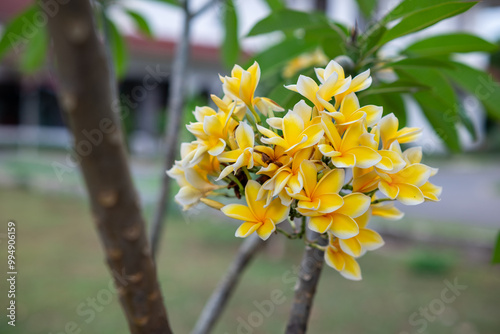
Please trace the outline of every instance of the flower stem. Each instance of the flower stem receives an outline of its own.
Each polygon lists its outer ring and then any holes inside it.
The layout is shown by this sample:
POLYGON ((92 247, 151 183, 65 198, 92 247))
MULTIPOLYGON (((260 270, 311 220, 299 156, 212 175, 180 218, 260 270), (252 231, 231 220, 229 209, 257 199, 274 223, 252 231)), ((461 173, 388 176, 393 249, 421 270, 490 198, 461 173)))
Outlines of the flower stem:
POLYGON ((255 119, 255 122, 261 124, 261 120, 258 114, 255 109, 252 105, 249 105, 248 107, 255 119))
POLYGON ((240 193, 244 193, 244 188, 240 181, 238 179, 235 175, 231 173, 232 174, 228 174, 229 179, 237 184, 239 188, 240 192, 240 193))
POLYGON ((287 238, 292 239, 296 239, 298 238, 298 234, 290 234, 282 229, 277 227, 276 230, 278 232, 286 236, 287 238))
POLYGON ((248 167, 242 167, 242 169, 246 176, 248 180, 252 180, 252 178, 247 168, 248 167))
POLYGON ((386 198, 382 198, 384 199, 378 199, 371 202, 372 206, 373 204, 377 204, 383 202, 390 201, 394 201, 394 199, 386 198))

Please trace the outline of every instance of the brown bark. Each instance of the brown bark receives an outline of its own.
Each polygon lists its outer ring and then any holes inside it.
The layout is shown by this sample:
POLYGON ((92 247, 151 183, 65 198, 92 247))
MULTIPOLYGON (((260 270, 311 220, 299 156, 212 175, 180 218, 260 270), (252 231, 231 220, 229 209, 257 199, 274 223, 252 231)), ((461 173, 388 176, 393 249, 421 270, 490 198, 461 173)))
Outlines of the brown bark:
MULTIPOLYGON (((57 14, 49 16, 48 27, 53 42, 59 81, 59 100, 68 120, 70 129, 73 135, 75 148, 86 185, 97 230, 105 251, 108 266, 113 275, 120 299, 131 333, 167 334, 171 332, 150 249, 145 232, 145 225, 139 201, 131 179, 119 118, 119 106, 116 89, 110 85, 110 69, 107 64, 105 49, 98 37, 89 0, 71 0, 59 6, 57 14)), ((48 6, 51 0, 39 0, 48 6)))
POLYGON ((244 271, 257 252, 261 249, 264 243, 255 233, 246 239, 241 246, 236 257, 230 266, 226 274, 212 294, 210 298, 207 302, 191 334, 206 334, 210 333, 236 287, 244 271))
MULTIPOLYGON (((285 334, 301 334, 306 333, 309 318, 313 302, 323 265, 324 259, 324 253, 322 250, 308 246, 307 245, 301 262, 301 266, 299 274, 299 280, 295 288, 295 296, 285 334)), ((309 240, 315 240, 320 245, 326 245, 327 240, 320 237, 318 234, 308 230, 309 240)))

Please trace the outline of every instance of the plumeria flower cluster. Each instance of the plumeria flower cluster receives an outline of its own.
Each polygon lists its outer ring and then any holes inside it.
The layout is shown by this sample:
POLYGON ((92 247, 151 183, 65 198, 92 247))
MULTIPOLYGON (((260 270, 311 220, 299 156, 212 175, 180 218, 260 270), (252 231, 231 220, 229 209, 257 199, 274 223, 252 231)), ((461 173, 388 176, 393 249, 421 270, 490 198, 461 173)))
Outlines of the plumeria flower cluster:
POLYGON ((332 60, 326 67, 315 69, 316 79, 301 75, 295 85, 285 86, 305 98, 287 112, 270 98, 255 96, 260 76, 259 64, 255 63, 246 70, 236 64, 230 76, 220 77, 224 94, 222 98, 211 96, 215 107, 197 107, 193 114, 197 120, 186 127, 196 140, 181 145, 181 158, 167 173, 179 183, 180 189, 174 199, 186 209, 200 202, 220 210, 227 216, 242 221, 234 235, 244 238, 255 232, 264 241, 274 233, 281 233, 292 239, 303 239, 308 245, 324 250, 325 262, 348 279, 361 280, 361 272, 357 259, 367 252, 381 247, 385 242, 378 233, 367 227, 372 215, 397 220, 404 214, 393 205, 395 201, 408 205, 415 205, 427 201, 438 201, 442 189, 428 181, 438 171, 421 163, 422 151, 420 147, 411 147, 403 150, 401 145, 415 141, 421 134, 421 128, 399 127, 398 119, 392 114, 383 116, 383 107, 372 105, 361 106, 355 93, 368 89, 372 81, 369 70, 351 78, 338 63, 332 60), (318 233, 328 242, 326 246, 307 240, 305 233, 306 228, 318 233), (247 204, 223 204, 211 198, 218 196, 244 198, 247 204), (290 222, 292 233, 276 226, 283 222, 290 222))

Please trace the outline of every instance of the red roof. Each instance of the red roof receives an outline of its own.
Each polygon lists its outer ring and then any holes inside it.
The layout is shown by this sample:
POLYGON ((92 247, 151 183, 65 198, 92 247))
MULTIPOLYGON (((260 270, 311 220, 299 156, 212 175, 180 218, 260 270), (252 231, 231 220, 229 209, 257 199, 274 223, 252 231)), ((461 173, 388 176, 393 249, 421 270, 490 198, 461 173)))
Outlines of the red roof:
MULTIPOLYGON (((129 35, 127 38, 127 43, 130 51, 133 55, 140 56, 151 56, 156 57, 161 56, 172 57, 175 51, 176 42, 171 40, 154 39, 150 39, 135 35, 129 35)), ((191 57, 193 60, 209 62, 220 62, 220 49, 217 47, 198 44, 191 44, 191 57)), ((243 52, 242 57, 244 59, 250 59, 250 54, 243 52)))
POLYGON ((0 1, 0 21, 4 21, 4 22, 9 20, 17 14, 19 13, 34 2, 33 0, 12 0, 8 1, 0 1))

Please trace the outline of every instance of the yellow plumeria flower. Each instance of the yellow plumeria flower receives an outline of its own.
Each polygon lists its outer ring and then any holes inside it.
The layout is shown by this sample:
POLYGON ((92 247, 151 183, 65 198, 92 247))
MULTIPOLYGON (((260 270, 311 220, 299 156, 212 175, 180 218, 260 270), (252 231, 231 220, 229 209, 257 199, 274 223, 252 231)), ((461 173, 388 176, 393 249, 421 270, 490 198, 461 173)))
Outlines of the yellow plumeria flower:
POLYGON ((324 53, 321 49, 317 49, 316 51, 303 54, 295 58, 288 62, 284 69, 282 73, 284 78, 290 78, 303 69, 315 66, 323 66, 328 63, 328 59, 324 53))
POLYGON ((234 66, 231 72, 231 76, 219 77, 223 84, 223 92, 235 100, 243 101, 249 108, 253 108, 254 102, 254 96, 256 88, 260 79, 260 68, 257 61, 246 70, 244 70, 241 66, 237 65, 234 66))
POLYGON ((205 172, 196 167, 180 169, 179 166, 175 166, 166 173, 177 180, 182 180, 180 183, 181 187, 179 191, 175 196, 175 201, 183 206, 183 210, 186 210, 198 203, 200 199, 207 196, 215 190, 225 187, 223 186, 216 185, 210 182, 205 172))
POLYGON ((425 200, 422 191, 418 188, 425 184, 430 176, 431 170, 428 166, 418 163, 406 167, 400 171, 394 174, 378 173, 381 179, 378 185, 379 190, 385 195, 390 198, 399 200, 402 203, 408 205, 416 205, 421 203, 425 200))
POLYGON ((384 242, 381 236, 377 232, 366 227, 370 219, 371 215, 371 210, 367 210, 364 214, 356 218, 355 220, 359 228, 359 233, 352 238, 346 239, 338 239, 339 245, 343 252, 354 257, 359 257, 363 255, 366 251, 370 251, 375 250, 383 246, 384 242))
POLYGON ((226 147, 226 142, 228 139, 230 134, 237 125, 237 124, 231 117, 233 110, 227 113, 223 111, 216 112, 212 109, 208 107, 204 107, 203 112, 199 111, 197 114, 203 120, 187 125, 188 132, 189 131, 198 139, 194 142, 199 145, 189 158, 186 158, 189 166, 193 166, 199 162, 199 158, 206 152, 213 156, 217 156, 223 152, 226 147))
MULTIPOLYGON (((372 81, 370 74, 370 70, 369 69, 361 73, 351 80, 349 78, 349 87, 342 92, 335 95, 335 108, 338 108, 345 97, 349 94, 354 92, 358 92, 367 89, 371 85, 372 81)), ((334 74, 338 75, 338 80, 341 81, 345 80, 345 75, 342 66, 333 60, 328 63, 325 69, 315 69, 317 76, 321 83, 325 82, 334 74)), ((330 101, 325 99, 326 103, 330 101)))
POLYGON ((300 165, 300 171, 303 182, 303 189, 299 192, 293 192, 289 189, 287 189, 289 195, 298 200, 297 205, 297 211, 305 216, 316 216, 335 211, 343 205, 343 198, 338 194, 343 186, 345 172, 341 169, 334 169, 326 172, 321 179, 317 181, 318 170, 314 162, 305 160, 300 165))
POLYGON ((378 188, 378 184, 380 180, 380 176, 378 175, 374 167, 366 168, 359 168, 355 167, 353 170, 353 182, 352 184, 354 192, 358 192, 367 193, 372 191, 378 188))
POLYGON ((399 122, 395 115, 391 113, 383 117, 379 122, 378 127, 380 130, 380 135, 383 145, 383 149, 388 149, 392 143, 397 140, 400 144, 407 143, 414 141, 419 138, 422 132, 422 129, 414 127, 405 127, 399 130, 398 131, 399 122))
POLYGON ((339 244, 339 240, 329 233, 329 243, 324 253, 325 263, 336 270, 344 277, 348 279, 358 281, 362 279, 361 270, 359 265, 353 256, 346 253, 342 250, 339 244))
MULTIPOLYGON (((279 195, 283 205, 290 205, 292 200, 285 188, 288 188, 289 192, 293 194, 300 192, 303 188, 303 180, 300 168, 302 162, 310 158, 313 152, 312 147, 298 152, 291 163, 284 165, 275 171, 269 180, 264 182, 259 192, 259 199, 267 198, 266 202, 269 203, 272 198, 279 195)), ((257 174, 270 175, 261 169, 257 174)))
POLYGON ((245 195, 247 206, 240 204, 231 204, 224 206, 221 210, 226 216, 236 219, 244 221, 237 230, 235 234, 236 237, 246 237, 256 231, 261 239, 267 240, 271 234, 275 231, 276 225, 283 221, 289 215, 289 207, 282 205, 280 199, 275 199, 265 208, 265 201, 256 199, 261 186, 256 181, 250 180, 245 187, 245 195))
MULTIPOLYGON (((235 101, 226 95, 221 99, 212 93, 211 98, 212 100, 219 109, 221 111, 228 114, 231 112, 234 116, 240 120, 242 120, 246 113, 246 108, 245 104, 235 101)), ((201 120, 196 119, 200 122, 201 120)))
POLYGON ((366 133, 360 136, 360 145, 372 148, 382 157, 378 163, 374 165, 375 169, 380 170, 386 173, 395 173, 399 171, 405 167, 407 163, 405 161, 401 153, 398 141, 395 141, 392 142, 388 149, 377 149, 380 145, 380 132, 378 127, 374 127, 370 134, 366 133))
POLYGON ((268 118, 269 125, 276 129, 282 130, 283 137, 270 130, 258 125, 257 126, 260 133, 266 137, 261 139, 262 142, 269 145, 276 145, 282 147, 288 155, 292 156, 297 152, 303 149, 317 144, 323 136, 324 132, 322 126, 318 117, 312 117, 312 108, 308 106, 304 101, 300 101, 282 118, 268 118))
POLYGON ((274 115, 273 112, 280 112, 284 111, 284 109, 274 101, 271 99, 264 97, 256 97, 253 102, 255 106, 263 115, 272 117, 274 115))
POLYGON ((322 123, 326 136, 331 144, 322 144, 318 146, 319 149, 324 156, 330 157, 334 166, 341 168, 354 167, 368 168, 376 164, 382 159, 381 155, 371 148, 366 146, 360 146, 360 137, 364 134, 363 123, 359 122, 350 125, 341 138, 339 133, 334 123, 327 116, 323 115, 322 118, 322 123))
POLYGON ((357 225, 353 218, 359 217, 370 207, 370 198, 364 194, 358 193, 352 193, 342 197, 338 193, 342 189, 345 177, 345 173, 343 169, 336 169, 326 172, 321 179, 317 182, 317 169, 313 162, 309 161, 304 161, 301 165, 301 171, 304 182, 304 189, 300 192, 295 194, 289 193, 290 196, 298 200, 297 205, 297 211, 304 216, 311 216, 308 227, 312 230, 319 233, 324 233, 329 230, 336 236, 340 238, 350 238, 358 234, 359 230, 357 225))
POLYGON ((348 89, 351 82, 351 78, 343 79, 339 80, 339 76, 335 71, 321 84, 319 85, 311 78, 300 74, 296 85, 289 85, 284 87, 288 89, 297 92, 306 98, 314 104, 318 111, 324 110, 323 101, 329 101, 336 95, 343 93, 348 89))
POLYGON ((253 157, 254 149, 254 132, 251 126, 244 122, 240 122, 235 132, 236 141, 238 148, 234 150, 221 153, 218 157, 219 162, 224 163, 234 163, 223 169, 217 180, 221 180, 222 179, 232 172, 236 173, 240 168, 244 166, 250 169, 254 166, 254 161, 253 157))
POLYGON ((323 105, 329 111, 322 111, 326 114, 332 117, 335 121, 337 126, 344 127, 364 119, 366 120, 367 126, 371 127, 378 123, 382 116, 383 108, 373 105, 369 105, 361 107, 358 99, 354 93, 350 93, 343 99, 338 112, 333 105, 325 101, 323 105))
POLYGON ((266 146, 261 145, 257 145, 254 149, 254 159, 257 166, 262 166, 262 167, 257 174, 262 174, 271 177, 274 175, 277 170, 283 166, 287 165, 291 162, 292 158, 285 154, 283 147, 277 146, 273 148, 266 146))
MULTIPOLYGON (((423 194, 425 199, 431 201, 440 201, 440 197, 442 192, 442 187, 435 185, 428 181, 419 187, 423 194)), ((408 164, 416 164, 421 162, 422 158, 422 147, 413 147, 408 149, 402 154, 404 158, 408 164)), ((430 177, 434 176, 438 171, 438 169, 429 167, 431 171, 430 177)))

